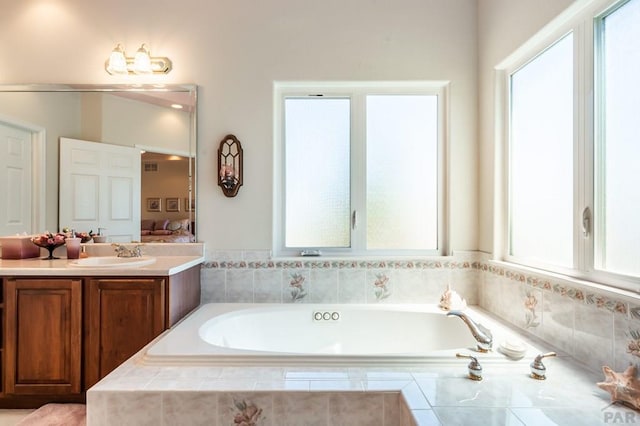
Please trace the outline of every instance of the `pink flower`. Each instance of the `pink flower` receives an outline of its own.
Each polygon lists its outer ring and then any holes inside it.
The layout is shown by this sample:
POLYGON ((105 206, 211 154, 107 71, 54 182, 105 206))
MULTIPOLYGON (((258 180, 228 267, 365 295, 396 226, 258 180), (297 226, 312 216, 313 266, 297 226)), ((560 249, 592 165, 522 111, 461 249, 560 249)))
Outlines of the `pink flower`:
POLYGON ((640 340, 629 340, 628 345, 627 352, 635 356, 640 356, 640 340))
POLYGON ((388 284, 389 279, 386 275, 382 274, 378 275, 377 274, 377 279, 375 280, 374 285, 377 287, 386 287, 387 282, 388 284))
POLYGON ((302 275, 298 274, 293 274, 292 277, 292 279, 290 283, 290 286, 294 287, 301 288, 303 283, 304 283, 305 279, 302 275))
POLYGON ((57 246, 65 244, 65 235, 60 233, 53 234, 49 232, 44 232, 46 233, 36 236, 32 237, 31 240, 34 244, 41 247, 52 246, 57 246))
POLYGON ((528 294, 524 302, 525 308, 531 311, 534 311, 536 306, 537 306, 537 300, 535 296, 530 294, 528 294))
POLYGON ((235 175, 235 170, 233 166, 228 164, 225 164, 221 166, 220 171, 220 176, 221 178, 225 178, 234 177, 235 175))
POLYGON ((256 426, 260 418, 262 413, 262 409, 257 407, 253 404, 248 404, 244 401, 240 403, 236 403, 236 406, 240 411, 236 413, 233 420, 235 425, 242 426, 256 426))

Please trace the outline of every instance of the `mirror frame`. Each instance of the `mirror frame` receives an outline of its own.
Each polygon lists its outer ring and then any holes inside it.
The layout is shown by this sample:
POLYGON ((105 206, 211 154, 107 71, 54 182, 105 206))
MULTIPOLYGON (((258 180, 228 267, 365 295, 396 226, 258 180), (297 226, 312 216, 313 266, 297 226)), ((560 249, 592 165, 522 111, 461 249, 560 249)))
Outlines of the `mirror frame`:
MULTIPOLYGON (((191 112, 189 130, 189 154, 193 161, 189 161, 188 174, 189 191, 191 198, 197 200, 197 182, 196 178, 197 160, 197 84, 191 84, 0 84, 0 92, 11 92, 15 93, 24 92, 60 92, 79 93, 83 92, 114 93, 154 93, 173 92, 188 93, 192 102, 187 109, 191 112)), ((32 196, 32 208, 34 212, 31 225, 32 229, 41 230, 45 228, 46 216, 46 172, 42 172, 41 168, 34 166, 46 164, 46 148, 45 129, 32 129, 40 134, 34 137, 32 157, 34 165, 33 169, 34 189, 32 196)), ((197 211, 189 211, 189 218, 191 222, 196 223, 195 230, 192 230, 197 242, 197 211)), ((6 118, 0 110, 0 119, 6 118)), ((198 204, 196 200, 196 210, 198 204)))

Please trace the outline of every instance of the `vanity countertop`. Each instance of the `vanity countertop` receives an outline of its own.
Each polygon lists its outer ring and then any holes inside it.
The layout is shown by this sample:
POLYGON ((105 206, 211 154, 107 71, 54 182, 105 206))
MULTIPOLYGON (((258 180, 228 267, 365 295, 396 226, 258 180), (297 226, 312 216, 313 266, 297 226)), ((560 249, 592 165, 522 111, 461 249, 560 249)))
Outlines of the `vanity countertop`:
POLYGON ((200 255, 184 255, 180 256, 155 256, 155 263, 138 267, 75 267, 69 265, 71 261, 63 257, 55 260, 45 260, 40 257, 27 259, 13 260, 0 259, 0 277, 13 276, 129 276, 170 276, 200 264, 204 261, 204 257, 200 255))

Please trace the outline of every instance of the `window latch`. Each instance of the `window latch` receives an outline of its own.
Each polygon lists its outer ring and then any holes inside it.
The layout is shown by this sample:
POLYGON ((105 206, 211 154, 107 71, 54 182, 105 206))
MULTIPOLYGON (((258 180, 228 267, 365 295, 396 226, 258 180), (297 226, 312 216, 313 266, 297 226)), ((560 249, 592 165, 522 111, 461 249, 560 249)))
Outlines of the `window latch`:
POLYGON ((352 213, 351 220, 351 224, 352 230, 355 230, 357 225, 357 212, 355 209, 352 213))
POLYGON ((583 235, 585 238, 589 236, 590 232, 591 224, 591 213, 589 207, 585 207, 582 213, 582 229, 583 235))

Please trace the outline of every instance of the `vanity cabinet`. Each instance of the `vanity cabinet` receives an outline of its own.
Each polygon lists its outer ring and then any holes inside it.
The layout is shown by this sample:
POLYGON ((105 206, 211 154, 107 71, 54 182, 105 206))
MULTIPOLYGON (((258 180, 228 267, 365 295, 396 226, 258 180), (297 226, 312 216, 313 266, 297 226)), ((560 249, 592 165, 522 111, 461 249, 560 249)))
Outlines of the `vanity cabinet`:
POLYGON ((166 278, 132 279, 113 279, 97 278, 88 280, 86 296, 86 367, 86 388, 90 387, 143 347, 165 329, 165 294, 166 278))
POLYGON ((200 265, 167 277, 126 277, 110 278, 100 277, 86 278, 84 302, 85 308, 85 389, 89 388, 164 331, 172 326, 200 304, 200 265))
POLYGON ((92 276, 70 277, 10 276, 0 277, 0 318, 5 339, 0 338, 0 358, 1 372, 0 408, 20 408, 37 407, 49 402, 82 402, 88 389, 156 337, 198 306, 200 302, 200 264, 169 276, 92 276))
POLYGON ((61 279, 25 279, 5 279, 5 310, 4 393, 16 395, 72 395, 81 393, 82 311, 82 280, 65 278, 61 279))

